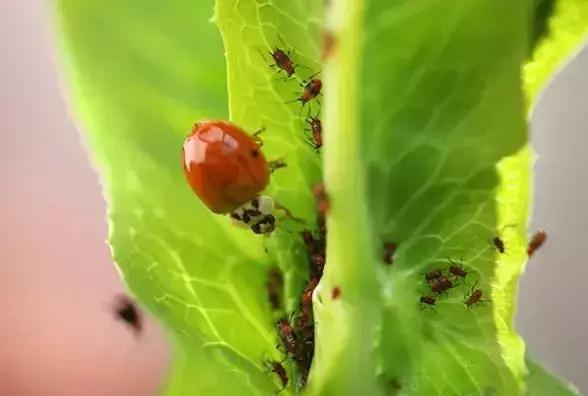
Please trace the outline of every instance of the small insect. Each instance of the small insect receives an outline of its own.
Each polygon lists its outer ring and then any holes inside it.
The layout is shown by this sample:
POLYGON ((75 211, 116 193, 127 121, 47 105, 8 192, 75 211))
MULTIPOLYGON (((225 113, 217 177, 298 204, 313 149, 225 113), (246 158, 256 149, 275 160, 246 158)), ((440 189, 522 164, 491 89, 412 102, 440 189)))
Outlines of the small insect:
POLYGON ((314 276, 318 276, 318 277, 322 276, 323 273, 326 260, 324 253, 318 252, 313 254, 310 257, 310 266, 311 274, 314 276))
POLYGON ((527 252, 529 257, 532 257, 535 252, 544 244, 547 238, 547 234, 544 230, 540 230, 533 234, 533 235, 528 245, 527 252))
POLYGON ((493 238, 493 244, 496 248, 501 254, 505 252, 505 246, 503 241, 497 236, 493 238))
POLYGON ((436 300, 434 297, 430 296, 421 296, 419 302, 424 306, 435 306, 436 304, 436 300))
POLYGON ((228 213, 256 197, 268 185, 270 172, 267 161, 260 148, 258 140, 230 122, 218 120, 214 121, 203 121, 195 123, 190 134, 184 140, 182 160, 185 175, 189 184, 194 192, 212 212, 220 214, 228 213))
POLYGON ((291 354, 296 357, 298 353, 298 346, 297 339, 295 331, 287 319, 281 319, 278 323, 278 330, 283 344, 286 350, 286 352, 291 354))
POLYGON ((425 274, 425 278, 427 282, 432 282, 437 280, 443 277, 442 271, 439 269, 435 269, 431 270, 425 274))
POLYGON ((268 168, 270 172, 271 173, 272 173, 279 169, 285 168, 287 167, 287 163, 282 159, 278 159, 278 160, 269 161, 268 164, 268 168))
POLYGON ((280 362, 274 361, 272 361, 267 363, 272 372, 276 374, 279 378, 282 385, 282 391, 287 385, 289 380, 288 375, 286 370, 280 362))
POLYGON ((466 300, 464 303, 469 308, 471 307, 475 304, 480 302, 481 300, 482 294, 482 290, 480 289, 475 289, 471 294, 466 300))
POLYGON ((301 300, 301 306, 304 307, 311 306, 312 304, 312 295, 319 281, 319 277, 312 277, 308 282, 305 288, 302 293, 301 300))
POLYGON ((323 183, 317 183, 313 188, 313 193, 315 198, 316 206, 316 210, 318 215, 324 217, 330 209, 330 201, 328 195, 326 191, 323 183))
POLYGON ((309 137, 306 141, 317 153, 323 145, 322 130, 322 124, 321 120, 317 117, 309 117, 307 121, 310 128, 311 137, 309 137))
POLYGON ((341 291, 340 287, 337 286, 332 289, 332 299, 334 300, 338 299, 341 295, 341 291))
POLYGON ((446 277, 442 276, 436 280, 431 284, 431 290, 435 293, 437 294, 441 294, 453 287, 453 286, 452 282, 448 279, 446 277))
POLYGON ((120 295, 116 297, 114 305, 114 311, 116 318, 122 321, 131 327, 134 332, 135 336, 140 335, 143 329, 143 320, 142 315, 140 311, 136 306, 134 302, 128 297, 124 295, 120 295))
POLYGON ((300 233, 304 242, 307 252, 311 255, 317 251, 318 247, 318 242, 314 237, 311 231, 307 230, 305 230, 300 233))
POLYGON ((301 85, 304 88, 303 91, 298 98, 294 100, 286 103, 292 103, 297 101, 301 102, 303 107, 309 102, 314 99, 321 94, 322 86, 322 80, 315 78, 314 79, 312 75, 310 81, 303 81, 301 85))
POLYGON ((464 279, 467 277, 468 273, 461 264, 454 262, 450 260, 451 265, 448 269, 449 273, 456 277, 456 278, 460 278, 464 279))
POLYGON ((266 286, 268 297, 272 310, 277 310, 281 309, 282 305, 282 299, 284 283, 283 275, 281 271, 278 267, 270 267, 267 273, 267 279, 266 286))
POLYGON ((382 259, 384 263, 388 264, 392 264, 393 262, 393 257, 395 252, 397 248, 397 244, 393 242, 384 242, 383 247, 383 252, 382 259))
POLYGON ((284 71, 289 79, 295 73, 295 65, 293 61, 290 57, 290 51, 286 52, 281 49, 276 47, 273 51, 269 53, 275 63, 270 67, 277 67, 280 71, 284 71))

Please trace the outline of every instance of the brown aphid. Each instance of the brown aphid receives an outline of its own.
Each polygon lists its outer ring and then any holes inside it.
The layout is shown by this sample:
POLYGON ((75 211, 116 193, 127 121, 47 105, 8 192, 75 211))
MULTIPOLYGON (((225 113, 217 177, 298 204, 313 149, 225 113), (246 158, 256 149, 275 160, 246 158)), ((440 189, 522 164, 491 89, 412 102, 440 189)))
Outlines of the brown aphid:
POLYGON ((482 296, 482 290, 480 289, 475 289, 471 294, 466 300, 464 303, 469 308, 480 301, 482 296))
POLYGON ((316 210, 319 216, 324 217, 328 212, 330 208, 330 202, 323 183, 317 183, 313 188, 313 194, 315 198, 316 206, 316 210))
POLYGON ((316 241, 311 231, 307 230, 303 230, 301 233, 302 238, 304 242, 306 249, 309 255, 311 255, 317 251, 318 247, 318 241, 316 241))
POLYGON ((448 268, 449 273, 456 277, 456 278, 460 278, 464 279, 467 277, 468 273, 464 268, 463 266, 459 264, 452 261, 449 261, 453 264, 448 268))
POLYGON ((443 277, 443 275, 441 269, 434 269, 429 271, 425 274, 425 278, 427 282, 432 282, 437 280, 443 277))
POLYGON ((421 296, 420 299, 420 304, 425 305, 431 306, 435 306, 436 304, 436 300, 434 297, 430 296, 421 296))
POLYGON ((310 266, 311 274, 314 276, 318 276, 318 277, 322 276, 324 270, 326 259, 324 253, 320 252, 319 252, 312 254, 310 257, 310 266))
POLYGON ((306 141, 317 153, 323 145, 322 132, 322 124, 321 120, 317 117, 308 117, 307 123, 309 124, 311 137, 306 141))
POLYGON ((395 252, 397 248, 397 244, 393 242, 384 242, 383 247, 383 252, 382 259, 384 263, 388 264, 392 264, 393 262, 393 257, 395 252))
POLYGON ((341 291, 340 287, 337 286, 332 289, 332 299, 335 300, 341 297, 341 291))
POLYGON ((282 384, 282 389, 286 388, 289 379, 286 370, 280 362, 274 361, 270 361, 269 364, 272 372, 276 374, 279 378, 282 384))
POLYGON ((547 234, 544 230, 540 230, 533 234, 533 235, 529 243, 527 248, 527 252, 529 257, 532 257, 535 252, 544 244, 547 238, 547 234))
POLYGON ((501 254, 505 252, 505 246, 503 241, 497 236, 493 238, 493 244, 496 248, 501 254))
POLYGON ((336 41, 335 37, 333 33, 327 30, 323 32, 323 36, 322 57, 323 60, 325 60, 331 56, 333 52, 336 41))
POLYGON ((267 276, 266 289, 272 310, 278 310, 282 308, 282 299, 284 283, 283 275, 280 269, 274 266, 268 269, 267 276))
POLYGON ((280 337, 285 348, 287 353, 294 355, 296 357, 298 353, 298 347, 296 333, 294 329, 291 325, 287 319, 281 319, 278 323, 278 329, 280 337))
POLYGON ((322 80, 314 78, 307 82, 304 80, 303 85, 304 89, 302 93, 295 101, 300 101, 304 105, 313 99, 320 95, 322 88, 322 80))
POLYGON ((128 296, 124 295, 117 295, 114 305, 114 312, 117 319, 122 321, 132 329, 136 337, 142 333, 143 327, 143 320, 141 312, 137 307, 133 301, 128 296))
POLYGON ((290 57, 290 51, 286 52, 279 48, 275 48, 273 52, 268 52, 276 64, 270 66, 278 67, 280 70, 285 72, 288 78, 295 74, 295 65, 293 61, 290 57))
POLYGON ((452 282, 448 279, 446 277, 442 276, 431 284, 431 289, 434 293, 439 294, 441 294, 453 287, 453 286, 452 282))
POLYGON ((312 302, 312 295, 317 285, 318 285, 319 279, 318 277, 312 277, 308 282, 305 288, 302 293, 301 300, 301 306, 304 307, 311 306, 312 302))

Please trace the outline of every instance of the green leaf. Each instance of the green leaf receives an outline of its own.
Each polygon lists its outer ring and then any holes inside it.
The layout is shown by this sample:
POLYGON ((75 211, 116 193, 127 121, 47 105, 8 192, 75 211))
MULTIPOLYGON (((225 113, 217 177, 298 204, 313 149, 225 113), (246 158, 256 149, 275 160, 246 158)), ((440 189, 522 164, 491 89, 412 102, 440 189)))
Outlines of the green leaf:
POLYGON ((571 384, 566 384, 548 371, 532 360, 527 358, 526 363, 529 371, 526 379, 528 388, 527 394, 530 396, 579 396, 580 394, 578 390, 571 384))
POLYGON ((337 40, 337 50, 325 69, 325 181, 333 202, 328 228, 328 260, 322 289, 341 286, 342 300, 322 299, 324 304, 317 308, 317 350, 312 387, 317 394, 339 394, 347 386, 356 395, 365 383, 370 390, 378 372, 385 394, 399 387, 407 394, 522 394, 524 390, 524 345, 513 327, 516 282, 526 261, 525 246, 529 191, 530 164, 519 70, 527 52, 527 8, 523 2, 489 0, 473 2, 431 0, 390 2, 385 0, 347 1, 332 2, 329 25, 337 40), (447 257, 463 262, 469 273, 467 281, 481 289, 488 303, 468 309, 463 302, 471 286, 459 285, 438 299, 436 311, 419 308, 419 297, 429 293, 423 274, 435 267, 448 268, 447 257), (379 260, 382 240, 399 243, 393 266, 386 268, 379 260), (369 352, 372 331, 379 331, 378 345, 379 359, 369 352), (500 255, 491 243, 496 235, 506 244, 506 252, 500 255), (374 278, 381 284, 379 296, 372 297, 374 278), (378 370, 364 376, 375 365, 378 370))
MULTIPOLYGON (((278 386, 278 379, 263 365, 263 358, 281 360, 281 354, 275 348, 277 339, 264 288, 266 270, 271 261, 264 252, 263 240, 230 225, 226 218, 212 214, 191 192, 185 180, 179 159, 183 140, 195 120, 205 118, 226 118, 225 68, 221 41, 215 26, 207 21, 213 14, 212 1, 179 0, 172 2, 130 0, 125 1, 59 0, 58 12, 74 99, 95 163, 101 174, 106 198, 109 204, 108 215, 113 256, 123 278, 134 295, 167 326, 176 341, 179 356, 172 380, 171 394, 191 394, 198 387, 213 383, 216 395, 229 394, 268 394, 278 386)), ((268 146, 274 145, 268 136, 268 146)), ((286 260, 294 254, 284 254, 286 260)))
POLYGON ((588 0, 554 0, 553 9, 547 22, 547 31, 544 36, 535 47, 532 58, 524 67, 523 79, 528 105, 531 110, 540 93, 554 76, 588 39, 588 0))

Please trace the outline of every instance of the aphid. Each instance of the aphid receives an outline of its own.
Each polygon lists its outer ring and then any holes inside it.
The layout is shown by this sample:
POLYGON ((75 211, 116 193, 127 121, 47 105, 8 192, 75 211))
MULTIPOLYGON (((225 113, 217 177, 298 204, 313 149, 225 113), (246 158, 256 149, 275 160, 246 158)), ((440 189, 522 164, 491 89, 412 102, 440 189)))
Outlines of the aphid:
POLYGON ((272 310, 277 310, 281 309, 282 305, 282 299, 284 283, 283 275, 281 271, 278 267, 270 267, 267 273, 267 279, 266 286, 268 297, 272 310))
POLYGON ((330 209, 330 202, 329 198, 327 194, 323 183, 317 183, 313 188, 313 193, 315 198, 316 206, 316 210, 318 215, 324 217, 330 209))
POLYGON ((335 37, 333 33, 329 31, 324 31, 323 35, 322 58, 324 60, 325 60, 329 57, 330 57, 333 51, 336 41, 335 37))
POLYGON ((322 80, 318 79, 312 79, 304 85, 304 90, 298 100, 304 104, 317 97, 321 93, 322 85, 322 80))
POLYGON ((449 273, 453 275, 457 278, 461 278, 464 279, 467 277, 468 273, 461 264, 459 264, 450 260, 450 263, 452 263, 448 269, 449 273))
POLYGON ((323 252, 319 252, 315 253, 310 256, 311 274, 314 276, 318 276, 318 277, 322 276, 323 273, 326 260, 325 256, 323 252))
POLYGON ((453 286, 452 282, 448 279, 446 277, 442 276, 431 284, 431 289, 434 293, 439 294, 441 294, 453 287, 453 286))
POLYGON ((281 319, 278 323, 278 330, 283 344, 286 350, 286 352, 291 354, 296 357, 298 353, 298 346, 297 341, 296 334, 293 328, 287 319, 281 319))
POLYGON ((341 295, 341 291, 340 287, 337 286, 332 289, 332 299, 334 300, 338 299, 341 295))
POLYGON ((286 52, 281 49, 276 47, 272 52, 268 52, 276 64, 271 65, 271 67, 278 67, 280 71, 284 71, 289 79, 295 72, 295 65, 293 61, 290 57, 290 51, 286 52))
POLYGON ((497 236, 493 238, 493 243, 496 248, 501 254, 505 252, 505 246, 503 241, 497 236))
POLYGON ((322 124, 321 120, 317 117, 309 117, 307 121, 310 128, 311 137, 306 141, 317 153, 323 145, 322 132, 322 124))
POLYGON ((191 134, 185 138, 182 159, 185 176, 193 191, 212 212, 221 214, 228 213, 256 197, 268 185, 270 172, 267 162, 256 139, 232 123, 225 121, 202 121, 194 124, 191 134))
POLYGON ((528 245, 527 252, 529 257, 532 257, 535 252, 544 244, 547 238, 547 234, 544 230, 540 230, 533 234, 533 235, 528 245))
POLYGON ((471 294, 466 300, 464 303, 468 308, 479 302, 480 302, 482 295, 482 290, 480 289, 475 289, 471 294))
POLYGON ((302 293, 301 300, 301 305, 303 308, 312 305, 312 295, 319 281, 319 277, 312 277, 308 282, 305 288, 302 293))
POLYGON ((301 233, 307 252, 311 255, 317 251, 318 247, 318 241, 316 241, 310 230, 305 230, 301 232, 301 233))
POLYGON ((383 252, 382 259, 384 263, 388 264, 392 264, 393 262, 393 257, 395 252, 397 248, 397 244, 393 242, 384 242, 383 247, 383 252))
POLYGON ((120 295, 116 297, 114 305, 114 311, 117 319, 122 321, 132 328, 136 336, 140 335, 143 329, 143 320, 142 315, 140 311, 136 306, 134 302, 128 297, 124 295, 120 295))
POLYGON ((272 362, 268 362, 272 372, 276 374, 279 378, 281 383, 282 383, 282 389, 286 388, 289 379, 286 370, 280 362, 274 361, 270 361, 272 362))
POLYGON ((435 306, 436 304, 436 300, 434 297, 430 296, 421 296, 420 299, 420 304, 422 304, 424 306, 435 306))
POLYGON ((425 278, 427 282, 432 282, 437 280, 443 277, 442 271, 439 269, 435 269, 431 270, 425 274, 425 278))

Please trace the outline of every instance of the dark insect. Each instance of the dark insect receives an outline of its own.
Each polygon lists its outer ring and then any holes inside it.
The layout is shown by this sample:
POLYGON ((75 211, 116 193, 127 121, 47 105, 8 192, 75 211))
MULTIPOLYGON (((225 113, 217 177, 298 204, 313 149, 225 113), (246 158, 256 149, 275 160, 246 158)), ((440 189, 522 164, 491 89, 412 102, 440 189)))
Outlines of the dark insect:
POLYGON ((323 183, 317 183, 313 189, 313 193, 315 198, 316 206, 316 210, 318 215, 324 217, 329 210, 330 206, 330 202, 323 183))
POLYGON ((453 287, 453 286, 452 282, 448 279, 446 277, 442 276, 431 284, 431 289, 434 293, 439 294, 441 294, 453 287))
POLYGON ((282 384, 282 389, 283 389, 287 386, 288 382, 288 376, 286 370, 280 362, 274 361, 272 361, 268 363, 270 367, 272 372, 276 374, 279 378, 282 384))
POLYGON ((527 252, 529 257, 532 257, 535 252, 544 244, 547 238, 547 234, 544 230, 540 230, 533 234, 533 235, 528 245, 527 252))
POLYGON ((318 79, 312 79, 304 85, 304 90, 298 100, 304 104, 317 97, 321 93, 322 85, 322 80, 318 79))
POLYGON ((143 320, 142 315, 140 311, 136 306, 134 302, 128 297, 124 295, 118 295, 116 299, 114 306, 114 311, 117 319, 122 321, 132 328, 134 332, 135 336, 140 335, 143 329, 143 320))
POLYGON ((298 353, 298 345, 295 331, 287 319, 281 319, 278 323, 278 330, 283 344, 286 350, 286 352, 291 354, 296 357, 298 353))
POLYGON ((496 248, 501 254, 505 252, 505 246, 503 241, 497 236, 493 238, 493 243, 496 248))
POLYGON ((325 258, 324 253, 318 252, 316 253, 315 253, 310 256, 311 272, 313 276, 322 276, 324 270, 325 262, 325 258))
POLYGON ((309 306, 311 306, 312 302, 312 296, 313 292, 317 285, 319 281, 319 277, 312 277, 308 282, 305 288, 302 293, 301 300, 301 305, 303 308, 309 306))
POLYGON ((427 282, 432 282, 437 280, 443 277, 442 271, 439 269, 433 269, 425 274, 425 278, 427 282))
POLYGON ((382 260, 387 264, 392 264, 393 262, 393 257, 395 252, 397 248, 397 244, 392 242, 384 242, 383 249, 384 251, 382 256, 382 260))
POLYGON ((333 51, 336 41, 335 37, 333 33, 329 31, 324 31, 323 35, 322 58, 324 60, 330 57, 333 52, 333 51))
POLYGON ((450 266, 448 270, 449 272, 457 278, 461 278, 464 279, 467 277, 468 273, 464 268, 463 266, 458 263, 454 262, 450 260, 451 265, 450 266))
POLYGON ((466 300, 464 303, 469 308, 473 306, 475 304, 480 302, 481 300, 482 294, 482 290, 480 289, 475 289, 466 300))
POLYGON ((310 230, 303 230, 301 234, 302 237, 307 251, 310 256, 318 250, 318 241, 316 241, 310 230))
POLYGON ((434 297, 428 296, 421 296, 420 299, 420 304, 422 304, 424 306, 435 306, 436 304, 436 300, 434 297))
POLYGON ((337 286, 332 289, 332 299, 334 300, 338 299, 341 295, 341 291, 340 287, 337 286))
POLYGON ((278 67, 280 70, 285 72, 288 78, 292 76, 295 72, 295 65, 293 61, 290 57, 290 51, 286 52, 279 48, 275 48, 273 52, 268 52, 271 56, 275 63, 276 64, 270 65, 273 67, 278 67))
POLYGON ((318 153, 323 144, 322 135, 322 124, 321 120, 317 117, 310 117, 307 121, 310 128, 311 137, 305 141, 318 153))
POLYGON ((282 297, 283 293, 284 281, 283 276, 281 270, 277 267, 271 267, 268 271, 267 275, 267 279, 266 286, 268 297, 272 310, 277 310, 281 309, 282 305, 282 297))

